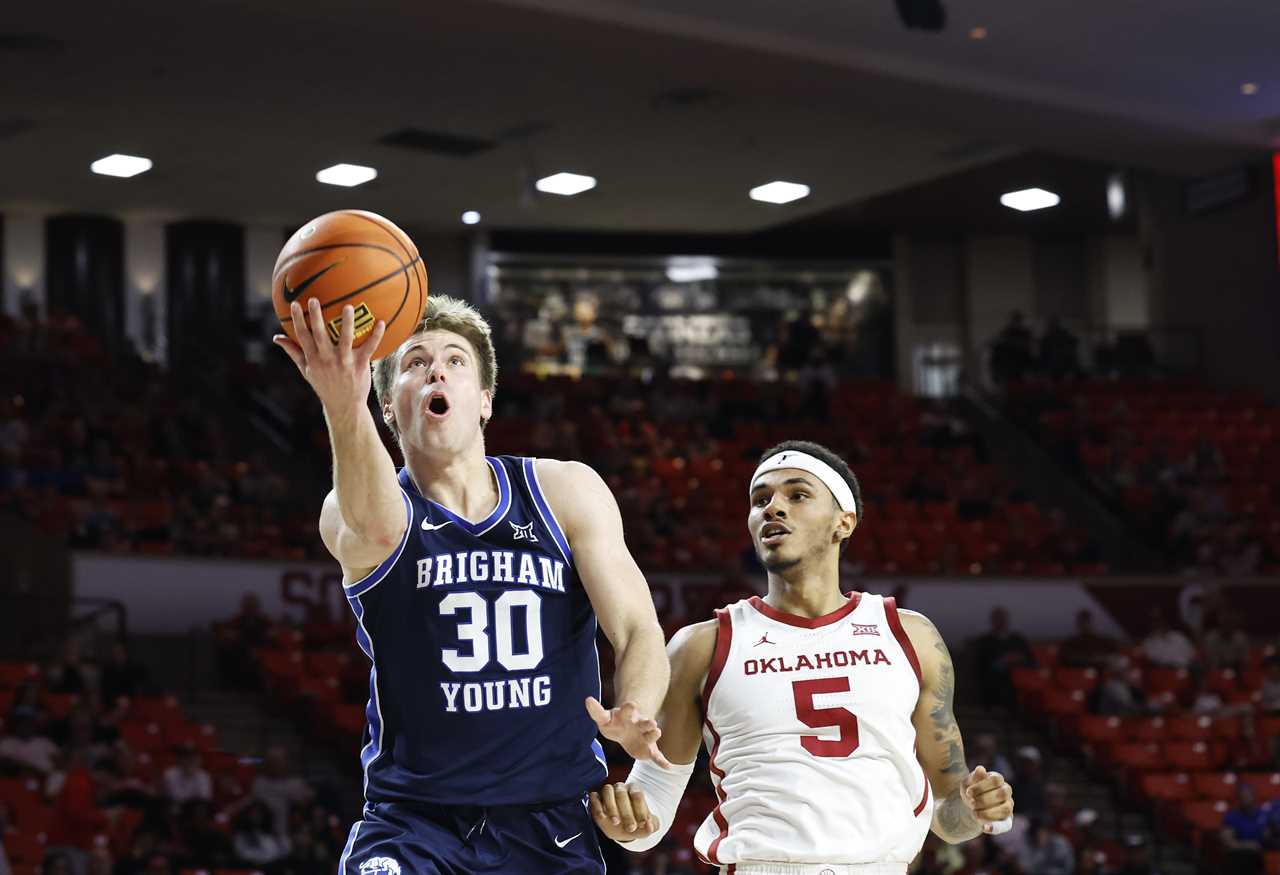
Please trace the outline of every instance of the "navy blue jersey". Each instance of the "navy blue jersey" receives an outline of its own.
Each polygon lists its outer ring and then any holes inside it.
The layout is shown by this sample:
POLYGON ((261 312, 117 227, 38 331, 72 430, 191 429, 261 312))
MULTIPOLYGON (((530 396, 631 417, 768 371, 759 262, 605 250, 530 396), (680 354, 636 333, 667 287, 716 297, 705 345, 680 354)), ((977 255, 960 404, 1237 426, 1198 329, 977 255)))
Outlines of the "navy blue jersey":
POLYGON ((421 495, 404 469, 398 475, 409 517, 407 533, 393 554, 368 576, 343 587, 358 621, 356 640, 372 663, 362 760, 368 802, 412 801, 435 804, 524 805, 576 798, 605 779, 604 756, 583 699, 600 694, 595 614, 578 577, 568 542, 538 485, 533 458, 488 457, 499 488, 499 503, 487 518, 474 524, 421 495))

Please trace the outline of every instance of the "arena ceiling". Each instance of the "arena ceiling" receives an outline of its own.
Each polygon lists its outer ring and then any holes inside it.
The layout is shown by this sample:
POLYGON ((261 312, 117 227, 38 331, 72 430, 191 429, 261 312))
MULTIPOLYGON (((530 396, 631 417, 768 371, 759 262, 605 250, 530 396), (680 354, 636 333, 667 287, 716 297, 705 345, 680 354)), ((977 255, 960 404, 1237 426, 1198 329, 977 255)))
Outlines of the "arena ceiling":
POLYGON ((359 205, 416 226, 455 228, 462 210, 480 210, 488 227, 718 233, 757 232, 1028 152, 1189 174, 1208 172, 1263 152, 1280 132, 1280 23, 1271 0, 1171 0, 1154 6, 1145 0, 987 0, 982 4, 946 0, 952 22, 942 35, 905 31, 890 0, 456 0, 450 3, 401 0, 197 0, 119 3, 49 1, 8 4, 0 36, 0 207, 102 212, 168 218, 195 216, 290 224, 327 209, 359 205), (599 188, 575 199, 531 194, 531 180, 562 169, 598 176, 599 188), (88 163, 114 151, 150 156, 156 168, 130 181, 92 176, 88 163), (314 172, 337 161, 373 165, 381 176, 361 189, 337 189, 315 183, 314 172), (747 200, 747 188, 776 178, 811 185, 811 197, 781 208, 747 200), (463 138, 424 150, 382 144, 381 137, 408 128, 463 138), (968 37, 975 25, 988 29, 984 41, 968 37), (1243 82, 1258 83, 1256 95, 1241 94, 1243 82))

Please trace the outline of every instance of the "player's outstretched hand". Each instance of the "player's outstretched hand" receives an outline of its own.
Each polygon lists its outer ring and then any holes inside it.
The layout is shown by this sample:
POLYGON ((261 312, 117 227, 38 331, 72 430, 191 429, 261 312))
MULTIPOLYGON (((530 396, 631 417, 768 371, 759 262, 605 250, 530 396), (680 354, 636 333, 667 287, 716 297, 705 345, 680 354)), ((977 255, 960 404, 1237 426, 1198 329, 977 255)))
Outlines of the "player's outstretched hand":
POLYGON ((596 824, 604 834, 615 841, 622 842, 651 835, 658 827, 657 819, 649 812, 643 791, 637 787, 632 787, 624 783, 604 784, 601 789, 590 793, 591 813, 596 824))
POLYGON ((984 834, 997 834, 1006 832, 1011 828, 1014 805, 1012 788, 999 772, 987 772, 984 766, 978 765, 965 779, 961 792, 962 798, 981 824, 984 834))
POLYGON ((585 702, 588 712, 597 725, 601 734, 622 746, 630 756, 638 760, 650 760, 664 768, 670 768, 670 763, 660 750, 657 743, 661 733, 655 720, 642 716, 635 702, 626 702, 613 709, 606 709, 595 697, 588 697, 585 702))
POLYGON ((313 298, 308 300, 308 309, 305 316, 302 305, 296 301, 291 304, 290 311, 297 341, 290 340, 285 334, 274 335, 273 342, 285 351, 311 386, 328 412, 348 411, 365 405, 371 385, 370 362, 385 332, 385 323, 378 320, 370 336, 360 347, 353 347, 354 333, 354 309, 348 304, 342 311, 342 327, 336 342, 329 338, 319 302, 313 298))

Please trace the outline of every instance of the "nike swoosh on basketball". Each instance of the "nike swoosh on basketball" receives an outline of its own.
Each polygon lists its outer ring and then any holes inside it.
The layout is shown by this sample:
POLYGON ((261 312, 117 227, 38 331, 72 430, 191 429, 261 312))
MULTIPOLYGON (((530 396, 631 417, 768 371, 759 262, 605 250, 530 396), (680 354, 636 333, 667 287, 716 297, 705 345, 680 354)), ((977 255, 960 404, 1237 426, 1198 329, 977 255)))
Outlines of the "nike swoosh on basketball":
POLYGON ((557 848, 562 849, 582 835, 581 832, 562 841, 557 835, 553 840, 557 847, 557 848))
POLYGON ((452 523, 452 520, 447 520, 439 524, 432 524, 428 521, 424 520, 421 525, 422 531, 435 531, 443 528, 452 523))
POLYGON ((339 265, 341 261, 330 264, 301 282, 295 288, 290 288, 287 280, 287 276, 282 279, 282 289, 284 298, 287 303, 291 303, 298 299, 305 291, 308 287, 326 273, 339 265))

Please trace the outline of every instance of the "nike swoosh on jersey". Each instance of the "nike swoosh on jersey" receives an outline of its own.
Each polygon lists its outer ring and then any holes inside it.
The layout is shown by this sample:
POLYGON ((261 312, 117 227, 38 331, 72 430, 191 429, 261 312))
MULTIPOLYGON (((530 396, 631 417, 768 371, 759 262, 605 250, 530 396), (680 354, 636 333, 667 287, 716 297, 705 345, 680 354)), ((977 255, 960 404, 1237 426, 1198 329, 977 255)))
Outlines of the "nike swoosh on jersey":
POLYGON ((582 832, 561 841, 557 835, 553 840, 557 847, 557 848, 562 849, 582 835, 582 832))
POLYGON ((298 299, 305 291, 308 287, 326 273, 339 265, 341 261, 330 264, 301 282, 295 288, 290 288, 287 280, 287 276, 282 279, 282 290, 284 299, 287 303, 291 303, 298 299))
POLYGON ((424 520, 421 525, 422 531, 435 531, 443 528, 453 522, 452 520, 447 520, 439 524, 432 524, 428 521, 424 520))

